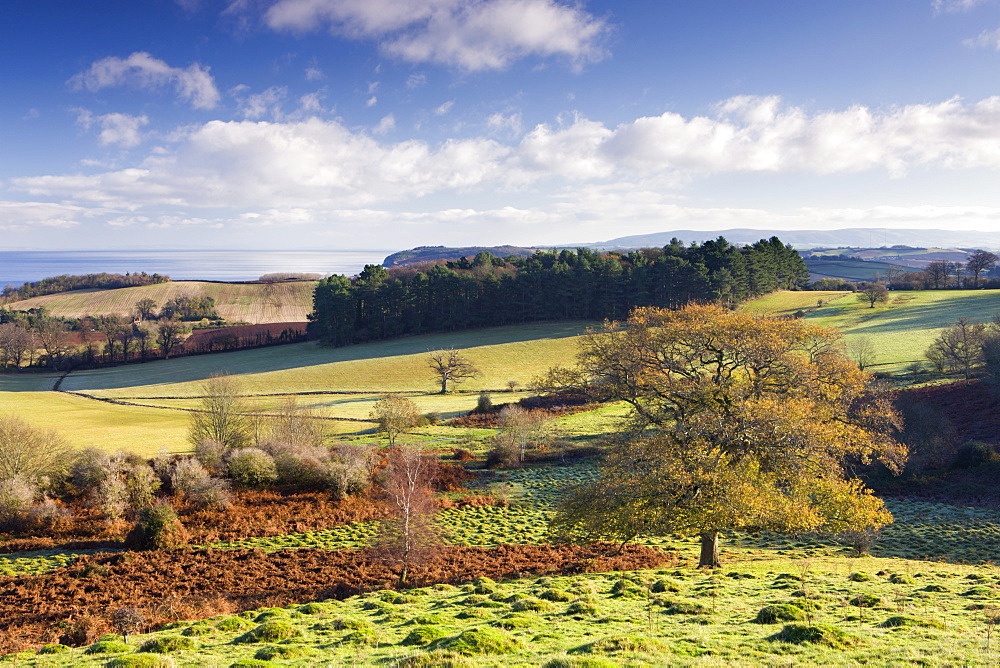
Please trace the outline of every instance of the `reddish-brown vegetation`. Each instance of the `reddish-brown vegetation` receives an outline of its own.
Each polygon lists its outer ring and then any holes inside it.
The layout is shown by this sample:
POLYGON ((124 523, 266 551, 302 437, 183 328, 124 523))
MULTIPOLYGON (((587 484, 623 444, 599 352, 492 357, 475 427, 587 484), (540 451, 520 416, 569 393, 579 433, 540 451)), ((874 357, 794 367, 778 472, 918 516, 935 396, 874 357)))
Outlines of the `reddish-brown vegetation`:
MULTIPOLYGON (((234 496, 234 504, 225 509, 177 510, 194 543, 237 540, 255 536, 271 536, 324 529, 356 521, 375 519, 385 515, 381 506, 364 497, 350 497, 336 502, 324 493, 314 492, 289 494, 272 491, 244 491, 234 496)), ((0 545, 0 552, 10 552, 58 547, 102 547, 115 546, 132 526, 123 522, 108 524, 100 518, 99 513, 79 500, 68 505, 73 514, 72 520, 61 527, 47 530, 43 537, 24 533, 0 545)))
POLYGON ((528 411, 538 412, 544 414, 548 417, 556 417, 590 410, 595 407, 591 402, 589 398, 581 394, 548 394, 546 395, 527 397, 515 403, 501 403, 493 405, 487 412, 471 412, 466 415, 450 420, 449 424, 456 426, 480 428, 496 428, 500 426, 500 413, 505 407, 513 405, 528 411))
POLYGON ((980 382, 970 384, 956 383, 899 391, 898 398, 899 404, 922 402, 930 405, 943 414, 955 429, 958 441, 962 442, 972 440, 996 444, 1000 444, 1000 401, 992 388, 984 383, 980 382))
POLYGON ((257 347, 279 343, 296 342, 305 339, 307 322, 284 322, 244 325, 214 329, 197 329, 184 341, 182 354, 232 350, 257 347))
MULTIPOLYGON (((369 550, 332 551, 301 549, 265 553, 259 550, 189 550, 85 556, 72 565, 46 575, 0 579, 0 654, 60 639, 83 645, 109 629, 107 616, 118 607, 133 607, 142 610, 150 629, 169 621, 196 618, 266 606, 281 606, 330 598, 343 598, 367 591, 395 587, 399 579, 394 567, 369 550), (67 637, 61 627, 77 628, 75 637, 67 637)), ((642 546, 547 546, 507 545, 494 548, 450 547, 437 552, 426 563, 411 565, 410 585, 423 586, 441 582, 460 583, 482 576, 500 579, 535 574, 566 574, 650 568, 674 561, 677 557, 642 546)))

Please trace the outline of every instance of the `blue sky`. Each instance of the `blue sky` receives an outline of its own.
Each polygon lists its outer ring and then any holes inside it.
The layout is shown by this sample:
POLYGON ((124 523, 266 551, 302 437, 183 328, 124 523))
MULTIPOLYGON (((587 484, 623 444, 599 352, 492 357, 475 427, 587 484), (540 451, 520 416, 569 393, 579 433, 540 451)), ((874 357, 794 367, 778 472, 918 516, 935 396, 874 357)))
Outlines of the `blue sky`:
POLYGON ((805 229, 920 227, 1000 231, 1000 0, 816 0, 576 2, 549 0, 6 0, 0 33, 0 247, 53 249, 156 248, 398 249, 425 244, 561 244, 675 229, 805 229))

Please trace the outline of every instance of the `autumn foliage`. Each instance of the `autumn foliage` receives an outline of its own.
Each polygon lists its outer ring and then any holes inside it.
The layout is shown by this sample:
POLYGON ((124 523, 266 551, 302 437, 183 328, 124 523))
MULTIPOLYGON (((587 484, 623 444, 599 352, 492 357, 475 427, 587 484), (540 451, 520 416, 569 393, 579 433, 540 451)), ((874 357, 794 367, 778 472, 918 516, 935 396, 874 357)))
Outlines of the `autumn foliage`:
POLYGON ((892 519, 882 502, 847 474, 846 462, 878 460, 898 471, 906 451, 893 438, 898 416, 885 395, 877 391, 870 377, 842 354, 837 332, 798 320, 783 320, 725 311, 717 306, 689 306, 681 310, 637 309, 625 324, 611 323, 585 337, 577 368, 552 370, 544 383, 553 388, 573 388, 601 399, 625 400, 633 407, 628 433, 616 443, 596 483, 580 487, 563 502, 555 527, 567 535, 629 540, 641 534, 694 533, 702 535, 702 565, 718 565, 718 534, 724 530, 829 531, 886 524, 892 519))

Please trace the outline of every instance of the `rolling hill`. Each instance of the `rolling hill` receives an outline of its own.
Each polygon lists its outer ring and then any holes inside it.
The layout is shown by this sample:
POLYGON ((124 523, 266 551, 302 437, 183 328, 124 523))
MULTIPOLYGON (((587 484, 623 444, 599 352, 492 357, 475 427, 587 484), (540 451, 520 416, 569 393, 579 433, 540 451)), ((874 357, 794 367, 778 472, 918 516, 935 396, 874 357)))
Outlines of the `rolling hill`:
POLYGON ((80 290, 37 297, 9 304, 7 309, 24 310, 43 307, 53 315, 78 318, 87 315, 129 315, 139 300, 152 299, 158 306, 175 297, 213 297, 219 316, 228 321, 255 324, 278 322, 304 322, 312 308, 312 298, 316 281, 304 281, 269 283, 229 283, 198 281, 173 281, 154 285, 106 290, 80 290))

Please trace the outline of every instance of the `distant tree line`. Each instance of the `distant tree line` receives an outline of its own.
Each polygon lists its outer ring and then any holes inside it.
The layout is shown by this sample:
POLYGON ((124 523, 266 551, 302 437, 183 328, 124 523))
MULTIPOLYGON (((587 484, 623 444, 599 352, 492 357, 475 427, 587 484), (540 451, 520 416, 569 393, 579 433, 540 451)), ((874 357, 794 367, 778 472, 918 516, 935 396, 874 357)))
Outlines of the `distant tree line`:
POLYGON ((319 282, 314 295, 314 311, 310 316, 310 334, 325 344, 336 346, 403 335, 556 319, 624 319, 637 305, 677 308, 693 302, 712 302, 730 305, 780 289, 799 289, 808 285, 808 272, 799 254, 776 237, 747 246, 736 246, 722 238, 688 246, 675 239, 667 247, 603 253, 586 249, 538 252, 530 256, 498 258, 487 252, 452 262, 434 262, 390 269, 370 264, 354 279, 335 274, 319 282))
MULTIPOLYGON (((901 268, 890 268, 876 277, 874 282, 898 290, 978 289, 1000 289, 1000 276, 994 276, 999 258, 996 254, 983 250, 974 250, 965 263, 943 260, 930 261, 923 270, 906 271, 901 268)), ((810 287, 814 290, 857 290, 860 282, 837 278, 822 278, 813 282, 810 287)), ((861 281, 862 290, 871 282, 861 281)))
POLYGON ((139 273, 113 274, 103 273, 80 275, 64 275, 46 278, 39 281, 25 283, 19 287, 6 286, 0 294, 0 303, 9 303, 34 297, 88 288, 109 289, 150 285, 167 282, 171 279, 166 275, 139 273))

